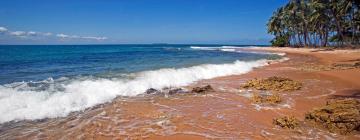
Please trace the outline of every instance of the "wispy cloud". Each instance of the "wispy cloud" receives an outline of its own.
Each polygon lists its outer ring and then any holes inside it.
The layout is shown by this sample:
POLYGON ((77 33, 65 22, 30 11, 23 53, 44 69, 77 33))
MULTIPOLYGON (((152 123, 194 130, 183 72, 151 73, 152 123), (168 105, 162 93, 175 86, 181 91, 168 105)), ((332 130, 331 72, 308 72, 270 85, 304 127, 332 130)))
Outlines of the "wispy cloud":
POLYGON ((19 36, 19 37, 27 35, 26 34, 26 32, 22 31, 14 31, 9 33, 11 34, 9 35, 15 36, 19 36))
POLYGON ((106 37, 96 37, 88 36, 86 37, 81 37, 84 39, 89 39, 102 40, 106 40, 108 38, 106 37))
POLYGON ((49 36, 54 35, 52 33, 48 32, 47 33, 43 33, 44 36, 49 36))
POLYGON ((8 29, 4 27, 0 27, 0 33, 7 32, 8 30, 8 29))
POLYGON ((62 34, 57 34, 56 36, 63 39, 78 39, 93 40, 99 40, 97 41, 105 40, 108 38, 106 37, 102 37, 86 36, 70 35, 63 34, 61 33, 62 34))
POLYGON ((50 32, 46 32, 28 31, 10 31, 6 28, 4 27, 0 27, 0 33, 4 33, 9 35, 12 36, 23 38, 29 37, 33 38, 42 36, 43 37, 50 37, 52 36, 58 38, 62 41, 69 40, 91 40, 100 41, 108 39, 107 37, 86 36, 71 35, 63 34, 64 33, 55 34, 50 32))
POLYGON ((39 35, 39 33, 34 31, 31 31, 27 32, 27 35, 31 36, 35 36, 39 35))
POLYGON ((56 36, 60 38, 68 38, 70 36, 63 34, 57 34, 56 36))

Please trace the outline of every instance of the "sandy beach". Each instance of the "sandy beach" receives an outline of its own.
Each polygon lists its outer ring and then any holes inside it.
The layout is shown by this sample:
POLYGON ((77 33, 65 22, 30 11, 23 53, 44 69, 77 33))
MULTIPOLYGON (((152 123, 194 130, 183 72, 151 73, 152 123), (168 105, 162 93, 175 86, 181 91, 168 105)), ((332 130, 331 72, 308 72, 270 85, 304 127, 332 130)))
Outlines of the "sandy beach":
POLYGON ((20 122, 10 125, 5 124, 0 132, 1 139, 31 139, 35 138, 46 139, 123 139, 127 138, 136 139, 260 139, 348 139, 360 139, 360 134, 354 133, 347 135, 342 135, 329 132, 325 129, 316 127, 308 122, 304 121, 305 113, 316 107, 323 106, 329 99, 350 98, 360 99, 360 69, 344 67, 329 68, 330 65, 339 64, 349 64, 360 62, 360 50, 352 50, 321 51, 314 49, 303 49, 262 47, 246 49, 253 51, 284 52, 289 60, 280 63, 276 63, 256 69, 243 75, 235 75, 200 81, 185 88, 190 89, 197 86, 211 85, 214 91, 203 94, 146 95, 134 97, 120 97, 109 103, 97 106, 82 112, 73 113, 67 117, 55 119, 48 119, 36 121, 20 122), (272 105, 263 105, 253 103, 250 98, 254 91, 240 88, 246 81, 256 78, 265 78, 272 76, 286 77, 303 83, 301 90, 286 92, 279 92, 282 99, 280 103, 272 105), (299 127, 295 129, 286 129, 276 126, 272 123, 274 118, 292 115, 300 121, 299 127))
POLYGON ((233 140, 243 139, 300 140, 360 140, 360 0, 272 0, 239 0, 195 1, 177 0, 135 1, 131 0, 87 1, 1 0, 0 10, 0 140, 112 140, 116 139, 133 140, 143 139, 156 140, 194 140, 210 139, 233 140))

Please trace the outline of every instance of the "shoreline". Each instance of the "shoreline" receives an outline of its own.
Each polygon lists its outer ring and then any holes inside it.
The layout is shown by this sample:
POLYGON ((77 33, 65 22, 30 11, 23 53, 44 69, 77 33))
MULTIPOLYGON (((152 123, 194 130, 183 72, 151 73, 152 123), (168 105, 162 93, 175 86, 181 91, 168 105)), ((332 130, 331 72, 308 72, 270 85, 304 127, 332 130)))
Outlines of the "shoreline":
POLYGON ((358 68, 352 69, 327 69, 327 65, 349 63, 360 61, 360 50, 343 50, 310 52, 314 50, 286 48, 262 48, 249 48, 245 50, 286 53, 290 60, 258 68, 244 74, 219 77, 213 79, 203 80, 185 87, 189 89, 198 86, 211 85, 215 91, 207 94, 173 95, 168 97, 156 96, 149 96, 125 99, 121 98, 114 99, 111 103, 107 103, 86 111, 72 114, 67 117, 42 122, 22 124, 20 128, 10 129, 0 132, 1 138, 28 138, 98 138, 102 139, 113 138, 136 138, 159 139, 203 139, 216 138, 225 139, 240 138, 263 139, 285 139, 316 138, 356 139, 360 138, 360 134, 346 135, 339 135, 327 132, 322 129, 314 128, 303 122, 305 113, 311 109, 325 104, 327 100, 334 98, 342 98, 346 97, 360 99, 360 81, 360 72, 358 68), (256 78, 265 78, 272 76, 281 76, 303 82, 303 88, 298 91, 280 93, 284 101, 278 105, 270 106, 262 106, 251 103, 248 93, 252 91, 241 90, 239 86, 248 80, 256 78), (272 124, 272 119, 291 114, 301 121, 301 128, 293 130, 278 128, 272 124), (29 132, 26 134, 19 135, 23 132, 29 132))

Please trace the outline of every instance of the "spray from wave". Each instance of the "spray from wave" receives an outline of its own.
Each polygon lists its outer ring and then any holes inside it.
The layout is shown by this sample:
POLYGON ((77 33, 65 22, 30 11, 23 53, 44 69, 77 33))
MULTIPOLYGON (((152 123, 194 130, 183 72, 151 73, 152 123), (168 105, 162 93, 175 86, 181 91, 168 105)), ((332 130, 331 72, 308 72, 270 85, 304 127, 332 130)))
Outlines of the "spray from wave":
POLYGON ((268 60, 259 60, 255 61, 237 61, 227 64, 206 64, 184 68, 174 69, 170 68, 151 71, 146 71, 132 74, 131 78, 113 79, 85 77, 74 79, 61 78, 56 80, 50 79, 38 82, 26 82, 9 84, 0 86, 0 101, 2 104, 0 107, 0 123, 16 120, 52 118, 59 117, 63 117, 74 111, 80 111, 93 106, 107 102, 109 102, 117 96, 135 96, 142 93, 150 88, 154 88, 161 89, 165 87, 178 87, 187 85, 199 80, 236 74, 242 74, 250 71, 254 68, 267 65, 268 60))

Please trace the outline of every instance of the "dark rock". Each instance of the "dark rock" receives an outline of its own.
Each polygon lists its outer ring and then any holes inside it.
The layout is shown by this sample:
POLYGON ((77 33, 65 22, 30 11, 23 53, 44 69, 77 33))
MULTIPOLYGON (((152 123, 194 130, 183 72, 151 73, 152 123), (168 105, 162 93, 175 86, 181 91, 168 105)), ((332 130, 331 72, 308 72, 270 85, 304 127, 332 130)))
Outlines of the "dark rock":
POLYGON ((170 89, 168 92, 169 95, 179 94, 184 93, 188 93, 188 91, 182 88, 176 88, 174 89, 170 89))
POLYGON ((284 116, 286 117, 277 118, 273 119, 273 124, 279 126, 283 128, 294 129, 299 126, 299 121, 293 116, 287 117, 289 116, 284 116))
POLYGON ((160 91, 156 89, 152 88, 150 88, 146 90, 145 93, 148 94, 155 94, 160 93, 160 91))
POLYGON ((316 108, 309 112, 305 114, 305 120, 312 122, 315 122, 316 125, 319 125, 325 128, 331 132, 343 134, 348 134, 355 131, 360 131, 360 103, 358 100, 354 99, 339 99, 341 100, 336 100, 328 101, 326 105, 319 108, 316 108))
POLYGON ((360 68, 360 62, 356 62, 354 65, 354 67, 359 68, 360 68))
POLYGON ((192 92, 195 93, 201 93, 212 92, 215 90, 209 85, 201 87, 196 87, 192 89, 192 92))

